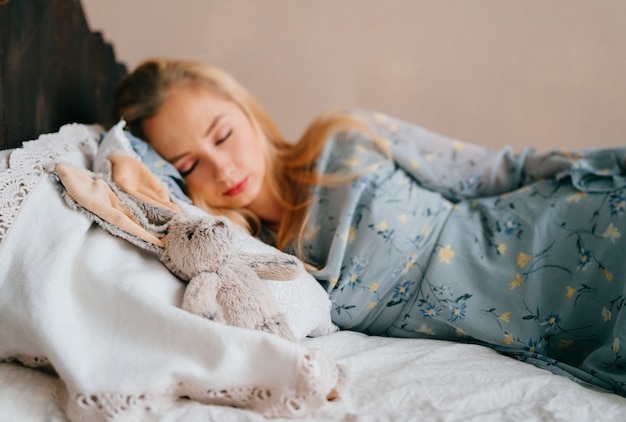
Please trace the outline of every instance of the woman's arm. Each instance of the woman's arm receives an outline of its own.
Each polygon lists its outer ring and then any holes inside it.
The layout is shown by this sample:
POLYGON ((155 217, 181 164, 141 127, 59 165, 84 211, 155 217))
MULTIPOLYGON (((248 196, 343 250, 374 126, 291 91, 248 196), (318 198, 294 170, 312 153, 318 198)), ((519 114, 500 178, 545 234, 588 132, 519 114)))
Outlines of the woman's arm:
POLYGON ((499 194, 513 190, 537 178, 554 177, 571 168, 573 161, 571 157, 558 153, 537 154, 533 148, 527 148, 516 154, 511 147, 506 146, 499 150, 494 150, 484 147, 451 139, 423 128, 386 115, 359 111, 359 116, 364 116, 369 126, 378 134, 389 141, 390 150, 395 162, 418 181, 423 187, 440 192, 449 199, 454 200, 499 194))

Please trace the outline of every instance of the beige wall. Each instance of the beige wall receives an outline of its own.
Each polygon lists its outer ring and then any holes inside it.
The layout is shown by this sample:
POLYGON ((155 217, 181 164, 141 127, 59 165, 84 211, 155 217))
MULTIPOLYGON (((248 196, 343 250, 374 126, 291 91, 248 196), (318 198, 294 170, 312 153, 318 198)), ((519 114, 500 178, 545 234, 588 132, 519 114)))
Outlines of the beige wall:
POLYGON ((114 44, 118 57, 131 68, 147 57, 160 56, 201 59, 219 65, 234 74, 266 107, 289 138, 297 137, 314 115, 336 107, 364 107, 393 114, 454 137, 494 147, 507 143, 517 148, 529 144, 542 148, 607 146, 626 144, 626 0, 207 0, 82 0, 92 29, 102 31, 106 39, 114 44))

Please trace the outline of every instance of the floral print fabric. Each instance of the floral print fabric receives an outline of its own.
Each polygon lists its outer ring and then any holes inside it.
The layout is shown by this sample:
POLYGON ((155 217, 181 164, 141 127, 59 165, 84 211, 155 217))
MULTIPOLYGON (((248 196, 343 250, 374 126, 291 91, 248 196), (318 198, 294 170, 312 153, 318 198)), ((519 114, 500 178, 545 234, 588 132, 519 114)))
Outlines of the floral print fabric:
POLYGON ((453 140, 388 116, 366 112, 355 113, 388 144, 393 157, 387 157, 370 136, 356 131, 338 134, 330 140, 318 163, 318 171, 328 174, 370 170, 350 183, 334 187, 315 187, 304 247, 307 258, 319 268, 313 274, 327 290, 333 303, 332 318, 340 327, 378 335, 433 338, 482 343, 517 358, 626 396, 626 315, 623 310, 626 279, 626 183, 625 148, 540 153, 529 148, 515 154, 509 147, 497 151, 453 140))

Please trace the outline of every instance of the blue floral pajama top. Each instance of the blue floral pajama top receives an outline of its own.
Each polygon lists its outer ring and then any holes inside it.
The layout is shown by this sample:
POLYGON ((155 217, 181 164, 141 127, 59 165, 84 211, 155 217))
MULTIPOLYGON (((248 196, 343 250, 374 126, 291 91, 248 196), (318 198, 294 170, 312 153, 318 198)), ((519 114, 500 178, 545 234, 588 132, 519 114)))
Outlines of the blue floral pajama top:
POLYGON ((368 172, 347 185, 315 188, 310 218, 306 227, 305 256, 320 269, 312 273, 326 289, 333 303, 332 318, 341 327, 375 335, 433 338, 485 344, 503 353, 587 383, 626 395, 626 323, 625 303, 626 269, 626 148, 539 153, 529 148, 515 154, 509 147, 498 151, 455 141, 385 115, 366 112, 354 112, 387 143, 393 155, 390 159, 372 142, 372 137, 356 131, 341 133, 330 139, 318 162, 319 173, 338 174, 370 168, 368 172))

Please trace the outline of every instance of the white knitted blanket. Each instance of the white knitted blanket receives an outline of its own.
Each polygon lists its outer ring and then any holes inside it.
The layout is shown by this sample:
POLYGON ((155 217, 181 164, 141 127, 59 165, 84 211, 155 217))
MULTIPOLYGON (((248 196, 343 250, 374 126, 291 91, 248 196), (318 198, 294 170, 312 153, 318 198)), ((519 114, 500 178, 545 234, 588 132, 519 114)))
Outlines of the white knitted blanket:
POLYGON ((7 169, 0 173, 0 349, 0 359, 15 359, 29 366, 48 367, 59 375, 64 385, 58 399, 71 420, 145 420, 182 399, 252 409, 267 417, 303 415, 324 404, 326 395, 336 385, 338 374, 336 364, 325 355, 269 334, 217 324, 190 314, 179 308, 184 286, 161 265, 156 258, 92 225, 84 216, 66 206, 47 170, 60 160, 89 169, 98 147, 98 127, 66 125, 57 133, 46 135, 10 153, 7 169))

